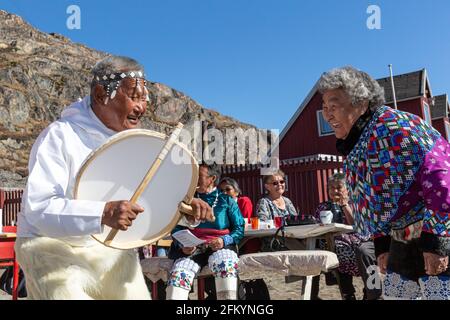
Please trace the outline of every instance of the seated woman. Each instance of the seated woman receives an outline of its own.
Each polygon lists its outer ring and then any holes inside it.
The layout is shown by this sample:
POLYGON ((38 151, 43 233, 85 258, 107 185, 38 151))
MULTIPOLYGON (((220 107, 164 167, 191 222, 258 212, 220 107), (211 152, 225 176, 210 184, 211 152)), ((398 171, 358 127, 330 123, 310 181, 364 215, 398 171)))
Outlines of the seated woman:
POLYGON ((229 177, 225 177, 220 180, 219 187, 220 191, 232 197, 237 203, 242 215, 246 219, 250 219, 253 215, 253 205, 251 200, 249 197, 243 196, 241 190, 237 181, 229 177))
MULTIPOLYGON (((367 280, 369 276, 368 269, 371 265, 376 265, 374 245, 370 238, 353 232, 341 235, 335 238, 335 249, 339 262, 338 272, 340 289, 342 296, 344 300, 355 300, 355 289, 353 285, 353 276, 362 276, 364 284, 364 299, 373 300, 379 298, 381 294, 381 289, 367 289, 367 280)), ((328 195, 330 200, 319 204, 314 217, 320 222, 320 211, 331 211, 333 214, 333 223, 339 223, 352 225, 354 222, 351 208, 349 204, 349 199, 345 181, 345 175, 341 173, 336 173, 328 179, 328 195)), ((319 276, 313 278, 312 299, 318 299, 319 287, 319 276)), ((319 241, 319 248, 325 250, 326 248, 325 241, 319 241)))
MULTIPOLYGON (((199 170, 199 176, 197 192, 195 196, 206 202, 212 207, 216 220, 212 222, 201 222, 194 228, 190 230, 197 237, 206 241, 206 245, 197 247, 182 247, 180 243, 174 240, 169 250, 168 257, 175 260, 168 280, 166 297, 170 300, 187 300, 196 274, 204 266, 208 264, 215 277, 215 282, 217 294, 217 299, 222 300, 226 299, 233 300, 237 298, 237 269, 238 257, 236 253, 237 246, 243 237, 245 223, 237 204, 231 197, 221 192, 215 187, 220 175, 220 168, 216 165, 201 164, 199 170)), ((173 233, 187 227, 178 225, 172 232, 173 233)))
MULTIPOLYGON (((231 196, 237 203, 243 217, 250 223, 250 219, 254 216, 252 200, 250 198, 241 195, 241 190, 237 181, 229 177, 225 177, 220 181, 219 186, 221 191, 231 196)), ((240 281, 239 292, 239 300, 270 300, 270 293, 263 279, 256 279, 251 281, 240 281)), ((249 239, 239 250, 239 254, 245 254, 256 253, 260 251, 261 245, 260 239, 249 239)))
MULTIPOLYGON (((281 217, 283 219, 294 216, 299 216, 291 200, 283 195, 285 191, 285 175, 283 171, 279 170, 272 175, 265 175, 263 178, 263 182, 267 193, 264 197, 260 199, 257 205, 256 210, 258 217, 263 221, 273 220, 277 217, 281 217)), ((291 250, 300 250, 305 249, 304 241, 301 241, 297 239, 290 238, 286 238, 285 243, 286 247, 291 250)), ((261 239, 262 241, 262 251, 271 251, 270 244, 271 237, 266 237, 261 239)))
MULTIPOLYGON (((225 177, 220 181, 219 185, 219 189, 233 198, 237 203, 243 217, 245 219, 250 223, 250 219, 254 216, 252 200, 249 197, 243 196, 241 190, 237 181, 229 177, 225 177)), ((259 239, 250 239, 240 248, 239 253, 242 254, 254 253, 258 252, 261 247, 261 243, 259 239)))

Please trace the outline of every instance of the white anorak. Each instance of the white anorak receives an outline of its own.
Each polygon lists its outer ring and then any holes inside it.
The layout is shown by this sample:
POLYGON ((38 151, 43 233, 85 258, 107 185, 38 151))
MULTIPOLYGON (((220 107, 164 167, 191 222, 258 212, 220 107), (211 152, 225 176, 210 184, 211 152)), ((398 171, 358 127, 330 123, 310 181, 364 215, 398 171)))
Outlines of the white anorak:
POLYGON ((83 100, 73 103, 63 111, 60 119, 52 123, 38 136, 31 150, 29 162, 29 175, 22 202, 22 209, 18 217, 18 237, 46 237, 57 238, 75 246, 88 246, 97 242, 90 235, 102 232, 101 220, 105 204, 103 201, 74 200, 73 191, 77 174, 86 157, 116 132, 106 127, 96 116, 90 106, 90 97, 86 96, 83 100))

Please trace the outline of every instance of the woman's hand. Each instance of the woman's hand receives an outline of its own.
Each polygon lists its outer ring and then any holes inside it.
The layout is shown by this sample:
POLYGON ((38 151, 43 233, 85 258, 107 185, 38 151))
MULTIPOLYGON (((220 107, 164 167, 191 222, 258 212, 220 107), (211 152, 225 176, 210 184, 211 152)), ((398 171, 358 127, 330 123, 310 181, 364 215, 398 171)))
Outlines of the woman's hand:
POLYGON ((184 247, 183 246, 182 251, 185 255, 191 255, 196 249, 196 247, 184 247))
POLYGON ((214 251, 216 251, 222 249, 224 247, 224 243, 222 238, 219 237, 214 239, 208 243, 209 247, 214 251))
POLYGON ((347 189, 344 189, 343 191, 339 193, 339 197, 338 201, 339 205, 344 206, 348 204, 349 202, 349 197, 347 189))
POLYGON ((334 188, 330 188, 329 192, 329 196, 332 202, 337 203, 341 206, 343 206, 347 205, 349 201, 349 197, 348 192, 346 188, 339 188, 341 189, 334 188))
POLYGON ((389 252, 388 254, 387 252, 382 254, 377 257, 377 264, 379 268, 381 273, 384 274, 386 273, 387 265, 389 256, 389 252))
POLYGON ((437 275, 447 270, 449 261, 448 256, 441 256, 436 254, 425 252, 423 254, 424 257, 425 273, 431 276, 437 275))

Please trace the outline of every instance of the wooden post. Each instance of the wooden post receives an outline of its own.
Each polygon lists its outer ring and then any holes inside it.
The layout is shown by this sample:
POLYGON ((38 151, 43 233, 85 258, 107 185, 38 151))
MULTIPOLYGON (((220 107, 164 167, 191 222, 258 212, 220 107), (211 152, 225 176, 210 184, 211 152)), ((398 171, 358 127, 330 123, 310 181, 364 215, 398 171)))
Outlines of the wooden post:
POLYGON ((5 225, 5 220, 3 212, 3 210, 5 199, 5 193, 3 189, 0 189, 0 211, 2 223, 2 226, 5 225))

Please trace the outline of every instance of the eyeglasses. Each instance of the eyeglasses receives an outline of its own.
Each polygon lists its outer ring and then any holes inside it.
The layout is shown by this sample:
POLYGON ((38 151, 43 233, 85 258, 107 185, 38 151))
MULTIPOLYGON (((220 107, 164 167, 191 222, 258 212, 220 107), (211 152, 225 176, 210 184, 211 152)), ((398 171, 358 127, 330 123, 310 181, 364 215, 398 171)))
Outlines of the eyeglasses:
POLYGON ((275 181, 271 183, 272 185, 277 186, 280 184, 283 185, 285 184, 285 181, 283 180, 279 180, 281 181, 275 181))
POLYGON ((226 187, 220 190, 223 192, 228 192, 233 190, 233 188, 231 187, 226 187))

